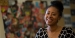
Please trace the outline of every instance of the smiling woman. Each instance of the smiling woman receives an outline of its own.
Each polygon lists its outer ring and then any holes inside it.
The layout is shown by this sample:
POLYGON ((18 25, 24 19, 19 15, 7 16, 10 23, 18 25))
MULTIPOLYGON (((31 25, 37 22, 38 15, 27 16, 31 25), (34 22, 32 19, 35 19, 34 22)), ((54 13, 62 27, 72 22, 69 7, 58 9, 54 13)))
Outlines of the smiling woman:
POLYGON ((44 17, 47 27, 45 28, 40 28, 35 37, 36 38, 75 38, 75 33, 71 30, 73 29, 69 27, 65 27, 59 26, 57 24, 61 18, 62 17, 62 13, 64 8, 62 3, 59 1, 52 1, 51 4, 47 9, 44 17))
POLYGON ((52 6, 51 7, 47 9, 45 16, 45 18, 46 24, 51 26, 52 25, 57 23, 60 18, 59 14, 58 9, 52 6), (55 10, 55 11, 54 12, 54 10, 55 10))

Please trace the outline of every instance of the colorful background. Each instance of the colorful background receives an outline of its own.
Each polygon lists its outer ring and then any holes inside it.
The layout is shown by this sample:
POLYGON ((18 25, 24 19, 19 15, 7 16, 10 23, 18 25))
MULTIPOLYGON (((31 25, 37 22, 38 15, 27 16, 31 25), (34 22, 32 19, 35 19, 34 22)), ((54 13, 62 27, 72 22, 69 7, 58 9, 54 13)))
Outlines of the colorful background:
POLYGON ((11 1, 9 0, 9 1, 7 6, 1 6, 2 17, 3 19, 5 32, 6 38, 12 38, 10 37, 19 38, 34 38, 36 33, 40 27, 44 28, 45 26, 44 18, 45 10, 47 6, 47 2, 46 1, 25 1, 20 5, 18 5, 18 1, 16 0, 15 1, 11 1), (34 2, 34 4, 32 3, 34 2))

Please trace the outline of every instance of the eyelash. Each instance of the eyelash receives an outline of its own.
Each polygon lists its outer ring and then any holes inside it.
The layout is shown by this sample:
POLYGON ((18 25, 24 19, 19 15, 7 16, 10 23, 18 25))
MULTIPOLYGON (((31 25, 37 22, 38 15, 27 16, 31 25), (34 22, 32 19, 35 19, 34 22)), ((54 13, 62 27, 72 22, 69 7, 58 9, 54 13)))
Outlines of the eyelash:
POLYGON ((49 15, 51 13, 46 13, 49 15))
POLYGON ((52 14, 55 15, 57 14, 52 14))

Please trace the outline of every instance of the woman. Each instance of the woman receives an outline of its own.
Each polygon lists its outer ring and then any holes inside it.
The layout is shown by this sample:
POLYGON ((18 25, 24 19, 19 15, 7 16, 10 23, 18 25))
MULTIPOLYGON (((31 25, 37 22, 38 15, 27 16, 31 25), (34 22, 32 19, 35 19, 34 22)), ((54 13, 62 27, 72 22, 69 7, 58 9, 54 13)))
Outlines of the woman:
POLYGON ((51 4, 47 9, 45 15, 45 20, 47 27, 45 28, 40 28, 35 37, 36 38, 75 38, 75 34, 72 30, 71 28, 67 27, 62 27, 57 25, 58 21, 61 19, 63 10, 64 8, 63 9, 63 4, 59 1, 52 1, 51 4))

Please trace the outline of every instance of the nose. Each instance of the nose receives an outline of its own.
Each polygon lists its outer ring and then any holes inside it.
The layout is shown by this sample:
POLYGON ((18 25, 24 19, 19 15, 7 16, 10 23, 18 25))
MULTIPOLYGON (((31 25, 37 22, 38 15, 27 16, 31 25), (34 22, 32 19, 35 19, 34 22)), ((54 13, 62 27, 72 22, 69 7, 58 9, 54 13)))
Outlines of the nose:
POLYGON ((49 14, 48 17, 51 18, 52 18, 52 14, 49 14))

